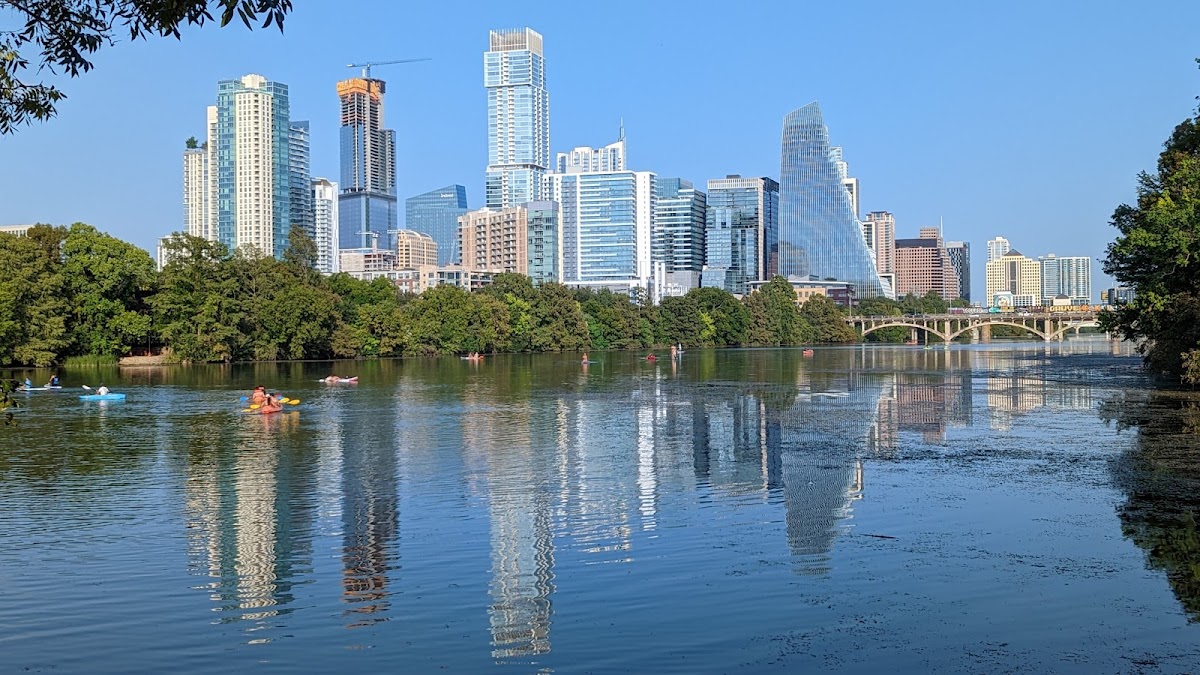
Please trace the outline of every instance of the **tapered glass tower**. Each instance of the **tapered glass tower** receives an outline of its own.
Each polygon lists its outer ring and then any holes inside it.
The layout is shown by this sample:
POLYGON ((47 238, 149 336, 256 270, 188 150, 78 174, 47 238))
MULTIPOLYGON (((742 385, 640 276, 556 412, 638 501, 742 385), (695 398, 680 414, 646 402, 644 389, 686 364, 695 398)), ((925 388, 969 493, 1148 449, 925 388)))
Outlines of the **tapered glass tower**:
POLYGON ((863 236, 862 227, 854 211, 853 198, 847 190, 838 163, 842 157, 830 147, 829 137, 818 104, 814 102, 786 115, 783 128, 780 193, 779 274, 790 277, 815 277, 853 282, 858 298, 892 295, 891 288, 885 288, 863 236))

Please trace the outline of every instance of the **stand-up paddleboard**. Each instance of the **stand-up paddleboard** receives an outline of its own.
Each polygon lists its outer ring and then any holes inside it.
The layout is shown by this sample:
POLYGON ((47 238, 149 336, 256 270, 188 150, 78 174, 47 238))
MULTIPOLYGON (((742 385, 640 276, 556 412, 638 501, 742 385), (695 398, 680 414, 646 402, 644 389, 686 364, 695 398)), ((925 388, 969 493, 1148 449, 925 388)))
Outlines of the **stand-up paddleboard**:
POLYGON ((341 383, 358 383, 358 376, 347 378, 339 378, 335 381, 328 380, 324 378, 317 380, 320 382, 328 384, 341 383))

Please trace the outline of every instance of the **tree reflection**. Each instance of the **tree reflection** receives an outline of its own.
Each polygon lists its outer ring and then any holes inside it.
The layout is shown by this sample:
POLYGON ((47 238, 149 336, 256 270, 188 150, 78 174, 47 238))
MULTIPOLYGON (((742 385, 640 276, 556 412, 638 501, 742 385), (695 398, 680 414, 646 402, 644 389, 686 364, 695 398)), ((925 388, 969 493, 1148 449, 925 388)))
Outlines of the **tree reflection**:
POLYGON ((1197 515, 1200 511, 1200 396, 1179 392, 1153 392, 1110 399, 1101 405, 1101 417, 1119 429, 1137 428, 1137 440, 1113 465, 1115 482, 1127 496, 1126 502, 1118 508, 1123 534, 1145 551, 1148 566, 1164 572, 1173 591, 1191 622, 1200 622, 1200 528, 1197 524, 1197 515))

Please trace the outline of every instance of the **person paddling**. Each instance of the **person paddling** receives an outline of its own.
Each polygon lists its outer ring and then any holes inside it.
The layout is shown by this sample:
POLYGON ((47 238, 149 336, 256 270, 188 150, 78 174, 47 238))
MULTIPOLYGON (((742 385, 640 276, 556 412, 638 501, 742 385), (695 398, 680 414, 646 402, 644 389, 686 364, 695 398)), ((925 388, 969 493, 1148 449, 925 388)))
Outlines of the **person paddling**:
POLYGON ((105 385, 101 384, 96 390, 98 395, 103 396, 109 395, 110 391, 105 385))
POLYGON ((24 382, 24 387, 27 389, 33 389, 33 384, 30 378, 26 378, 24 382))
POLYGON ((586 365, 586 364, 590 363, 588 353, 584 352, 582 356, 581 362, 586 365))
POLYGON ((249 400, 251 405, 263 405, 268 399, 268 397, 263 386, 258 386, 253 391, 249 400))
POLYGON ((57 375, 53 375, 49 381, 48 386, 55 387, 61 386, 59 377, 57 375))

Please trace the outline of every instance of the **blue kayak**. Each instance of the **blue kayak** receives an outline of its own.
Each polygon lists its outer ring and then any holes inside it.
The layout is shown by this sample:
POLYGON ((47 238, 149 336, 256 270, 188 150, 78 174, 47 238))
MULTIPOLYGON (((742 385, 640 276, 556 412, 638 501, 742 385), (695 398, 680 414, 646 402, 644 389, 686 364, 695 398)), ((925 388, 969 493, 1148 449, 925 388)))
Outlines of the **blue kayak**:
POLYGON ((104 395, 98 394, 88 394, 79 396, 81 400, 90 401, 121 400, 125 399, 126 395, 122 393, 109 393, 104 395))

